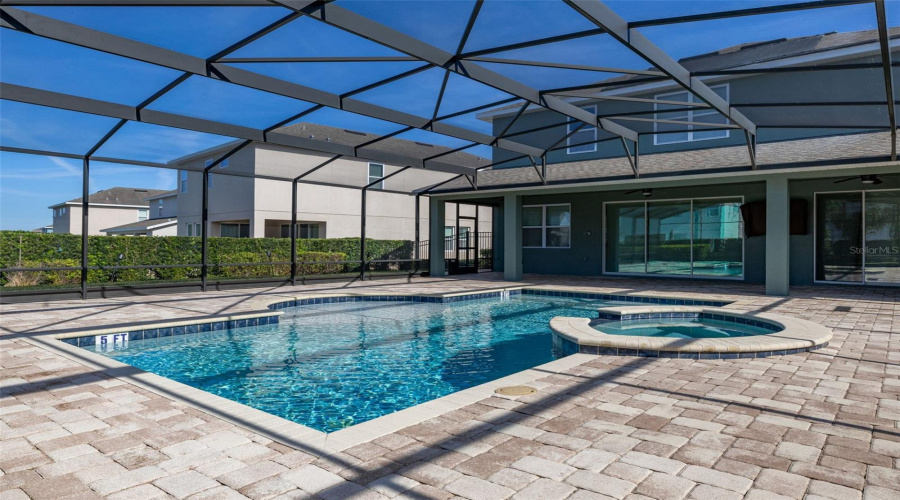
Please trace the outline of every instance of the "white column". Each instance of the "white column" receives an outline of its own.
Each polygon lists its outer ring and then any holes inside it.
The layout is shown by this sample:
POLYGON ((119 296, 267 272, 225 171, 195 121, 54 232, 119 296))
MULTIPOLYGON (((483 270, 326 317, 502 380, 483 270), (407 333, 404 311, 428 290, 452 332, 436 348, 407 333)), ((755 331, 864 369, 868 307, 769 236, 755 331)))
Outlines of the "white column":
POLYGON ((767 178, 766 185, 766 295, 772 295, 785 296, 789 294, 790 271, 789 263, 790 257, 790 198, 787 178, 783 177, 767 178))
POLYGON ((430 261, 429 270, 430 276, 438 277, 445 275, 444 247, 445 201, 433 197, 429 197, 429 245, 430 261))
POLYGON ((508 281, 521 281, 523 277, 522 260, 522 197, 519 195, 508 195, 504 195, 503 223, 504 253, 504 279, 508 281))

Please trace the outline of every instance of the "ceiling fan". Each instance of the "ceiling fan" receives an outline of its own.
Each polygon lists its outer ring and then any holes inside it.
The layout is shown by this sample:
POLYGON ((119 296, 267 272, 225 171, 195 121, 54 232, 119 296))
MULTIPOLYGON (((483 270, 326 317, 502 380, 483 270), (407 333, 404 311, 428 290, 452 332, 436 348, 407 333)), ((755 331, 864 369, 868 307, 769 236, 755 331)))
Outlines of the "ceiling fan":
POLYGON ((861 183, 865 184, 869 184, 876 185, 884 183, 878 176, 873 174, 867 175, 862 175, 858 177, 855 176, 839 180, 834 182, 835 184, 850 181, 855 179, 859 179, 861 183))
POLYGON ((625 192, 626 195, 632 194, 637 192, 641 192, 644 197, 651 197, 652 195, 652 188, 643 188, 641 189, 637 189, 625 192))

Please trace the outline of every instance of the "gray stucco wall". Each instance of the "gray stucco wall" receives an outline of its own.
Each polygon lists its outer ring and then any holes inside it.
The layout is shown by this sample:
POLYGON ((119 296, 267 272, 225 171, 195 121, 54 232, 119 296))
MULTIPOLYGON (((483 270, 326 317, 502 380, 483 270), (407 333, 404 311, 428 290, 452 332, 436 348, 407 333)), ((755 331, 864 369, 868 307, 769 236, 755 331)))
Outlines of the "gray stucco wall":
MULTIPOLYGON (((644 201, 639 192, 627 196, 621 191, 531 196, 524 197, 523 205, 540 204, 571 203, 572 240, 571 249, 549 249, 523 248, 523 269, 527 273, 597 276, 602 274, 605 251, 603 247, 603 203, 617 201, 644 201)), ((654 189, 652 200, 743 196, 745 202, 765 199, 765 185, 761 183, 739 185, 724 185, 682 188, 654 189)), ((745 239, 745 282, 752 283, 763 283, 765 278, 765 236, 745 239)))
MULTIPOLYGON (((803 199, 807 201, 808 207, 808 222, 809 234, 792 236, 790 241, 791 249, 790 273, 792 286, 814 284, 814 258, 815 254, 814 227, 814 194, 818 192, 853 191, 858 191, 862 189, 862 184, 854 180, 838 184, 834 184, 834 179, 793 181, 789 185, 791 199, 803 199)), ((876 186, 870 186, 869 189, 895 189, 900 188, 900 175, 883 175, 879 177, 885 182, 876 186)))
MULTIPOLYGON (((704 79, 709 86, 728 84, 729 102, 734 103, 860 101, 884 101, 884 83, 882 69, 871 69, 759 75, 712 79, 704 79)), ((889 126, 887 106, 832 107, 738 107, 754 123, 769 125, 798 124, 798 114, 805 124, 818 126, 831 123, 858 126, 870 125, 889 126)), ((642 134, 639 141, 641 155, 696 149, 746 145, 742 129, 730 130, 728 138, 654 145, 653 123, 626 121, 618 122, 642 134)), ((859 133, 862 129, 832 129, 810 128, 805 129, 759 128, 757 142, 772 142, 812 137, 859 133)), ((598 143, 597 152, 570 154, 564 149, 548 153, 548 160, 551 164, 623 156, 621 141, 617 140, 598 143)), ((638 116, 653 118, 653 104, 616 101, 578 101, 579 106, 597 105, 599 115, 606 115, 642 111, 649 112, 638 116)), ((561 123, 567 118, 555 112, 536 111, 523 114, 508 133, 561 123)), ((546 130, 510 138, 546 149, 567 133, 566 124, 546 130)), ((652 99, 659 95, 681 90, 680 87, 669 86, 633 94, 633 96, 652 99)), ((503 132, 516 110, 512 109, 510 115, 496 119, 493 124, 494 134, 503 132)), ((840 63, 880 63, 880 57, 873 56, 845 60, 840 63)), ((497 162, 517 156, 517 154, 495 149, 493 161, 497 162)), ((506 168, 527 165, 527 159, 501 165, 496 168, 506 168)), ((900 68, 894 68, 895 78, 900 78, 900 68)), ((600 131, 599 138, 610 135, 600 131)))

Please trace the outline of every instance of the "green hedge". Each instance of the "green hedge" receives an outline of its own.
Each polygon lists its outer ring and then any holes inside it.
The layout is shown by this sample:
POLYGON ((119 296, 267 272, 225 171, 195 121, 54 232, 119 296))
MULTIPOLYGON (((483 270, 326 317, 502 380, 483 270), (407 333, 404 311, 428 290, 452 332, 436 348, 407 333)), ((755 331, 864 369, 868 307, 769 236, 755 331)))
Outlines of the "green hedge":
MULTIPOLYGON (((90 283, 198 279, 200 275, 201 238, 176 236, 150 237, 89 236, 88 265, 102 267, 121 266, 194 264, 194 267, 115 270, 106 269, 90 270, 88 278, 90 283)), ((290 262, 290 239, 272 238, 209 238, 210 275, 221 277, 229 277, 289 275, 289 266, 220 266, 224 264, 260 262, 290 262)), ((81 236, 70 234, 48 234, 19 231, 0 231, 0 267, 79 267, 81 259, 81 236)), ((333 264, 334 261, 355 260, 359 258, 360 238, 298 240, 298 261, 324 262, 320 264, 301 265, 299 271, 306 275, 351 272, 359 266, 333 264)), ((413 242, 408 240, 378 240, 366 239, 367 259, 408 259, 413 257, 413 242)), ((8 286, 11 274, 14 281, 39 281, 44 285, 62 280, 50 275, 51 271, 24 274, 41 275, 40 279, 4 272, 3 284, 8 286)))

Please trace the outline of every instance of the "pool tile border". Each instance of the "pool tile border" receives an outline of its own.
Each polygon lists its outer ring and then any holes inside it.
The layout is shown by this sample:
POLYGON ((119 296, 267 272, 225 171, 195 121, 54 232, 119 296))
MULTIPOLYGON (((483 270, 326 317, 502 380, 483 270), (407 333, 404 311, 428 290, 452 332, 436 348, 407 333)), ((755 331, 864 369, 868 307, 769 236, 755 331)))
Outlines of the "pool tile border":
POLYGON ((550 289, 535 287, 513 287, 481 292, 463 292, 437 295, 419 294, 388 294, 380 295, 358 294, 323 294, 264 301, 254 305, 268 311, 230 316, 226 318, 212 318, 146 325, 139 329, 127 326, 86 332, 76 332, 54 337, 76 347, 90 347, 96 345, 96 336, 103 335, 127 333, 129 341, 142 340, 233 329, 277 324, 284 309, 320 304, 358 302, 375 302, 452 303, 475 300, 523 295, 587 299, 659 305, 720 307, 731 303, 727 301, 715 301, 696 299, 596 293, 550 289))

